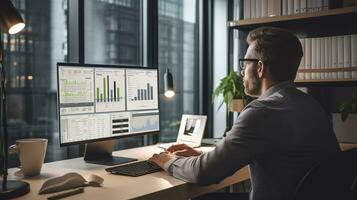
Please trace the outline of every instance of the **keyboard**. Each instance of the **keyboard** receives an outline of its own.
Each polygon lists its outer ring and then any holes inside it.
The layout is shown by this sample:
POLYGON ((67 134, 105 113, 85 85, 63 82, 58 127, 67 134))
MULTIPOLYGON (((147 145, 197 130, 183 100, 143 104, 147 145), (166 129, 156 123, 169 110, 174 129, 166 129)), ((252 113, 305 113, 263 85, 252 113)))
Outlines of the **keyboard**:
POLYGON ((156 164, 150 161, 145 160, 143 161, 142 161, 131 163, 113 167, 107 168, 105 170, 110 173, 115 174, 131 176, 135 177, 143 175, 160 171, 162 171, 162 168, 161 168, 156 164))

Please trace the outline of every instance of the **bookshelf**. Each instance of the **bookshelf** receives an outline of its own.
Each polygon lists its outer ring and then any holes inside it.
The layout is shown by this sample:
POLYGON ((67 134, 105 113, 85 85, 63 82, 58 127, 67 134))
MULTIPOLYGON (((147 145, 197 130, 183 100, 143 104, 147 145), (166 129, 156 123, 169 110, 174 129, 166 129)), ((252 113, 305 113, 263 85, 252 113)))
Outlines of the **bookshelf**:
POLYGON ((338 8, 329 10, 319 11, 320 12, 301 13, 290 15, 280 16, 264 17, 253 19, 249 19, 229 21, 228 24, 229 27, 237 29, 251 30, 258 27, 263 26, 283 26, 288 24, 296 26, 297 25, 306 25, 306 23, 314 23, 316 22, 321 23, 325 23, 327 22, 331 24, 335 22, 351 22, 351 26, 356 23, 357 15, 357 7, 348 7, 344 8, 338 8))
POLYGON ((310 80, 297 80, 294 82, 297 87, 309 87, 307 88, 314 87, 356 87, 357 85, 357 81, 356 79, 352 79, 336 80, 330 79, 324 80, 312 79, 310 80))
MULTIPOLYGON (((357 20, 357 6, 353 7, 338 8, 327 10, 323 10, 315 12, 298 13, 296 14, 281 16, 263 17, 252 19, 244 19, 228 21, 227 26, 232 30, 238 30, 240 35, 238 45, 241 46, 239 53, 239 57, 243 57, 247 48, 247 45, 244 39, 250 31, 256 28, 264 26, 270 26, 288 29, 300 38, 315 38, 328 37, 357 34, 357 28, 356 24, 357 20)), ((346 78, 342 79, 332 78, 323 78, 325 79, 312 78, 305 80, 297 80, 294 82, 298 85, 307 87, 312 86, 322 86, 326 85, 331 86, 357 86, 357 78, 346 78)), ((328 73, 349 72, 357 73, 357 66, 346 67, 330 66, 328 68, 326 65, 324 69, 317 69, 305 68, 299 69, 298 73, 328 73)), ((242 8, 240 12, 244 12, 242 8)))
MULTIPOLYGON (((310 48, 311 62, 312 66, 312 57, 316 59, 321 58, 319 67, 313 68, 308 68, 303 62, 298 73, 304 73, 304 79, 295 80, 295 85, 302 88, 303 91, 308 93, 321 104, 323 108, 329 115, 334 127, 336 126, 335 132, 338 140, 353 143, 357 140, 357 134, 351 135, 346 129, 356 130, 357 125, 353 117, 352 120, 354 125, 348 128, 339 129, 339 126, 343 127, 346 125, 339 121, 335 121, 336 115, 339 120, 340 114, 339 106, 343 103, 351 99, 353 93, 357 92, 357 78, 353 74, 357 74, 357 65, 352 63, 352 47, 356 47, 352 41, 352 36, 351 37, 351 64, 347 65, 343 64, 343 66, 332 61, 330 57, 326 63, 326 56, 336 55, 332 53, 332 43, 328 43, 327 48, 321 44, 326 45, 325 41, 331 38, 343 36, 347 35, 357 35, 357 6, 353 7, 336 8, 328 10, 323 10, 312 12, 299 13, 281 16, 263 17, 251 19, 243 19, 243 17, 249 18, 253 16, 252 12, 248 15, 244 15, 244 9, 243 0, 240 0, 236 8, 235 15, 230 18, 239 19, 226 22, 232 42, 228 42, 230 53, 229 66, 234 66, 235 62, 235 58, 238 53, 238 58, 244 58, 248 45, 245 40, 250 30, 264 26, 269 26, 287 29, 295 34, 301 40, 305 42, 304 50, 306 50, 307 40, 312 43, 312 39, 320 38, 320 56, 311 53, 314 51, 310 48), (315 77, 305 78, 309 74, 320 73, 321 78, 315 77), (343 72, 343 78, 336 77, 334 73, 341 74, 343 72), (325 51, 321 56, 322 49, 329 49, 327 55, 325 51), (352 73, 352 77, 344 75, 352 73), (323 65, 321 60, 325 60, 323 65)), ((334 51, 340 52, 337 47, 334 51)), ((305 51, 304 57, 309 54, 305 51)), ((329 0, 330 1, 340 2, 337 0, 329 0)), ((280 11, 282 12, 282 4, 280 11)))

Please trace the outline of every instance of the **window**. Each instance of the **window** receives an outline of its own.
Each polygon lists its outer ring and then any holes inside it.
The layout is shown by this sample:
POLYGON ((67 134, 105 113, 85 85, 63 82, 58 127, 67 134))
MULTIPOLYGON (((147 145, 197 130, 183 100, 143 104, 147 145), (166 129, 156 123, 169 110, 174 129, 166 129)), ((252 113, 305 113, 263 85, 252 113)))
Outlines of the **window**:
POLYGON ((85 6, 85 62, 89 64, 129 64, 140 65, 142 62, 141 50, 142 52, 142 22, 141 20, 142 4, 141 0, 89 0, 84 2, 85 6))
MULTIPOLYGON (((144 48, 143 41, 143 0, 84 0, 84 38, 77 38, 82 36, 75 21, 83 20, 78 15, 77 8, 70 10, 73 2, 78 3, 78 1, 58 0, 13 0, 14 5, 21 12, 26 24, 26 30, 14 36, 3 34, 3 38, 7 84, 7 97, 9 144, 15 143, 15 139, 35 137, 48 138, 48 145, 46 157, 46 162, 67 158, 68 155, 77 156, 78 147, 71 148, 71 153, 65 148, 60 148, 58 139, 57 98, 57 75, 56 62, 78 61, 79 54, 84 56, 86 64, 125 64, 142 65, 144 48), (84 49, 78 49, 77 44, 84 39, 84 49)), ((199 0, 158 0, 158 60, 160 71, 160 91, 163 91, 163 74, 167 67, 173 73, 176 95, 171 99, 167 99, 160 94, 161 124, 161 139, 166 142, 176 140, 179 122, 183 113, 192 114, 198 113, 198 78, 199 74, 198 65, 198 4, 199 0)), ((119 139, 119 149, 141 145, 143 140, 139 137, 119 139)), ((18 159, 14 156, 10 156, 9 167, 18 166, 18 159)), ((146 52, 151 50, 146 48, 146 52)))
MULTIPOLYGON (((143 38, 142 27, 142 0, 86 0, 84 3, 84 38, 84 46, 85 64, 112 64, 114 65, 123 64, 142 65, 143 61, 142 56, 143 45, 142 42, 143 38)), ((140 136, 119 139, 116 149, 121 149, 130 147, 134 147, 142 145, 142 137, 140 136)))
MULTIPOLYGON (((65 152, 60 150, 58 138, 58 130, 56 112, 56 92, 57 88, 56 75, 56 63, 65 61, 67 56, 67 13, 67 0, 12 0, 13 4, 20 12, 26 24, 25 31, 15 35, 11 35, 3 34, 4 56, 7 83, 7 109, 9 144, 14 144, 16 139, 35 137, 41 137, 48 138, 48 145, 46 157, 46 161, 58 160, 64 158, 65 152)), ((9 163, 10 167, 18 165, 16 157, 10 156, 9 163)))
MULTIPOLYGON (((158 3, 158 38, 159 50, 158 54, 159 58, 160 77, 162 77, 167 67, 172 72, 174 80, 174 86, 177 94, 171 99, 167 99, 164 95, 160 95, 161 133, 161 140, 164 142, 174 141, 176 139, 182 113, 193 114, 198 112, 197 101, 198 103, 198 67, 197 63, 198 57, 198 35, 197 31, 198 27, 198 21, 196 18, 198 10, 198 1, 190 0, 159 0, 158 3)), ((160 91, 163 91, 163 80, 162 78, 160 84, 161 88, 160 91)))

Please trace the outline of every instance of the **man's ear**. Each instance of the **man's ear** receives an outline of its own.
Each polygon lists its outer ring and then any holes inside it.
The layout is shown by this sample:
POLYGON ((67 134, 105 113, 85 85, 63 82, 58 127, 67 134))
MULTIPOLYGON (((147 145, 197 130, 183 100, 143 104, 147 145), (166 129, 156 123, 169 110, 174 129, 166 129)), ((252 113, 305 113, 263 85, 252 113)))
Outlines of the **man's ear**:
POLYGON ((257 71, 258 73, 259 78, 263 78, 261 77, 265 76, 266 72, 267 71, 266 66, 262 61, 258 61, 257 65, 258 65, 257 71))

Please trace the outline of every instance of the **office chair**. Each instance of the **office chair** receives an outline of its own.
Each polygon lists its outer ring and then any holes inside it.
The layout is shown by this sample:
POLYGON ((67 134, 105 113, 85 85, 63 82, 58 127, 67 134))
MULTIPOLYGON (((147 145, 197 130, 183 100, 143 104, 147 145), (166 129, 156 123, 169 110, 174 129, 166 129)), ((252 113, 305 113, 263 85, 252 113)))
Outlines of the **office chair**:
POLYGON ((322 161, 313 167, 303 178, 298 185, 296 192, 294 196, 294 200, 300 200, 321 199, 328 200, 332 199, 341 200, 357 200, 357 148, 356 148, 345 151, 339 152, 333 157, 326 160, 322 161))

